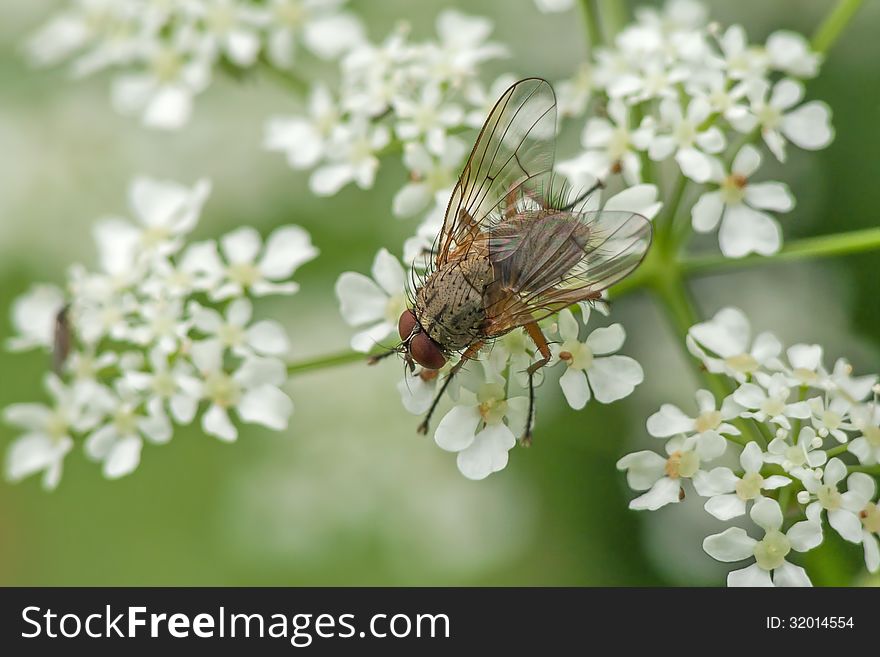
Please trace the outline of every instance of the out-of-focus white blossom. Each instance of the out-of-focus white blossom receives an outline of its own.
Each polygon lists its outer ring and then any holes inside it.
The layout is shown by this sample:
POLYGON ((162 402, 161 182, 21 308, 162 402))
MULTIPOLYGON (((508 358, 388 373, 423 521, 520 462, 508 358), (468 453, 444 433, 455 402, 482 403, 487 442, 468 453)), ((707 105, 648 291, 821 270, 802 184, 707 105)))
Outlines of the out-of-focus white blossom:
POLYGON ((265 240, 252 228, 240 228, 217 242, 185 243, 196 225, 210 189, 207 180, 190 187, 139 176, 130 185, 129 198, 135 221, 113 216, 100 220, 95 231, 100 267, 93 272, 78 264, 71 267, 66 293, 49 286, 38 286, 12 304, 12 320, 18 334, 9 339, 10 349, 69 347, 70 353, 55 353, 61 376, 49 375, 45 382, 55 404, 13 404, 5 410, 3 419, 25 431, 8 449, 7 476, 14 480, 42 471, 46 488, 57 486, 64 456, 80 441, 89 457, 102 463, 104 475, 113 479, 131 473, 139 464, 144 441, 161 445, 172 438, 174 424, 189 425, 203 409, 201 423, 205 431, 231 441, 238 433, 227 412, 233 409, 241 422, 256 423, 275 430, 285 430, 294 405, 280 387, 286 379, 286 367, 276 357, 287 353, 289 341, 281 325, 270 320, 251 321, 253 308, 246 295, 291 294, 299 288, 290 278, 297 267, 317 255, 307 232, 297 226, 279 227, 265 240))

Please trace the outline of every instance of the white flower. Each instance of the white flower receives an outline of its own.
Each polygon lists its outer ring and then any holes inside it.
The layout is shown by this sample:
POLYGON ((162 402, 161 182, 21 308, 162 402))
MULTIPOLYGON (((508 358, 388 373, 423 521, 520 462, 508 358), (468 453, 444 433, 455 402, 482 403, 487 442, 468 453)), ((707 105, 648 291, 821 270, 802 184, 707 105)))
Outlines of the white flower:
POLYGON ((822 59, 821 55, 812 51, 809 42, 803 35, 788 30, 779 30, 770 35, 765 46, 770 68, 800 78, 811 78, 816 76, 822 59))
POLYGON ((774 182, 752 183, 749 178, 761 164, 761 156, 757 149, 750 145, 744 145, 736 155, 729 174, 724 172, 718 160, 712 159, 712 172, 708 179, 718 185, 718 190, 705 192, 692 208, 692 223, 695 230, 704 233, 712 231, 721 222, 719 234, 719 245, 723 254, 728 257, 741 257, 752 252, 769 255, 779 250, 781 239, 781 231, 775 219, 761 210, 788 212, 794 207, 794 199, 785 184, 774 182))
POLYGON ((201 426, 204 431, 225 441, 234 441, 239 435, 227 412, 233 408, 242 422, 259 424, 278 431, 286 429, 293 410, 293 402, 279 387, 286 379, 286 368, 282 362, 273 358, 249 357, 233 372, 227 372, 223 366, 223 348, 216 340, 193 343, 191 350, 192 359, 202 377, 201 397, 209 402, 209 409, 201 416, 201 426))
POLYGON ((201 254, 201 260, 197 263, 199 272, 218 281, 217 286, 208 293, 212 300, 217 301, 241 295, 246 291, 256 296, 263 296, 271 294, 294 294, 299 288, 298 284, 288 280, 299 266, 315 258, 319 251, 312 245, 308 232, 297 225, 281 226, 272 232, 263 246, 259 233, 253 227, 241 227, 220 238, 220 248, 225 259, 225 264, 215 250, 211 251, 210 244, 201 254))
POLYGON ((442 418, 435 431, 434 440, 442 449, 457 453, 457 464, 461 474, 470 479, 479 480, 507 466, 509 450, 515 446, 516 438, 508 425, 525 427, 528 399, 524 397, 507 398, 503 383, 491 381, 499 377, 490 375, 490 382, 483 383, 477 390, 475 395, 468 395, 467 399, 463 399, 442 418))
POLYGON ((682 112, 681 106, 677 100, 668 98, 663 100, 660 105, 661 128, 669 132, 659 134, 652 139, 648 151, 650 158, 656 161, 664 160, 674 153, 676 161, 684 175, 697 182, 706 182, 710 178, 712 171, 711 160, 706 153, 719 153, 725 146, 724 134, 714 125, 703 130, 703 125, 711 114, 711 108, 705 98, 699 97, 689 101, 686 113, 682 112))
POLYGON ((755 558, 755 563, 745 568, 728 573, 727 586, 765 587, 812 586, 804 569, 785 560, 791 551, 806 552, 820 544, 822 539, 821 525, 817 516, 808 513, 808 520, 796 523, 786 533, 782 533, 783 514, 777 501, 767 498, 760 498, 752 508, 750 514, 753 521, 764 530, 764 537, 759 541, 752 538, 741 528, 732 527, 719 534, 711 535, 704 540, 703 547, 707 554, 721 562, 735 562, 755 558))
POLYGON ((162 407, 162 400, 155 397, 145 401, 145 410, 139 408, 144 401, 123 385, 119 385, 115 393, 107 401, 107 420, 87 437, 84 446, 86 453, 91 459, 103 462, 103 475, 109 479, 115 479, 129 474, 135 470, 139 463, 144 437, 155 443, 167 443, 172 435, 172 428, 169 420, 162 407))
POLYGON ((773 438, 764 457, 765 462, 778 464, 787 472, 802 480, 815 477, 813 471, 827 463, 827 453, 821 449, 823 440, 818 438, 815 431, 811 426, 802 427, 794 444, 781 437, 773 438))
POLYGON ((726 440, 713 430, 686 437, 679 435, 668 441, 665 446, 667 459, 654 452, 646 450, 625 455, 615 464, 618 470, 627 472, 627 482, 633 490, 647 492, 629 502, 629 508, 635 510, 656 510, 671 503, 677 503, 684 498, 683 479, 692 479, 700 472, 703 463, 716 459, 724 453, 726 448, 726 440))
POLYGON ((185 49, 174 45, 155 43, 145 55, 147 66, 146 71, 121 75, 114 80, 111 91, 113 104, 117 111, 126 115, 140 114, 144 124, 149 127, 170 130, 181 128, 190 119, 193 98, 207 87, 210 81, 211 69, 208 56, 203 52, 189 52, 185 49))
POLYGON ((733 394, 733 399, 740 405, 749 410, 743 413, 742 417, 753 418, 760 422, 771 422, 786 430, 792 428, 788 418, 806 419, 810 417, 812 413, 810 406, 804 401, 788 402, 791 392, 783 375, 779 373, 769 375, 759 372, 754 375, 761 385, 757 385, 753 383, 743 383, 733 394))
POLYGON ((324 85, 318 84, 310 91, 307 116, 281 117, 270 118, 266 125, 263 146, 268 150, 284 152, 290 166, 295 169, 307 169, 317 164, 326 152, 327 143, 340 121, 340 111, 330 92, 324 85))
POLYGON ((815 344, 810 345, 804 344, 797 344, 790 347, 786 350, 789 368, 780 364, 779 368, 784 371, 789 385, 796 386, 807 386, 825 389, 830 387, 827 372, 822 364, 823 350, 821 345, 815 344))
POLYGON ((747 501, 762 499, 762 491, 778 489, 791 483, 791 478, 779 475, 774 475, 765 478, 760 473, 764 461, 761 449, 756 442, 749 442, 740 453, 740 462, 745 474, 738 478, 728 467, 719 467, 707 472, 699 472, 694 478, 694 486, 701 495, 710 497, 705 506, 706 511, 720 520, 728 520, 745 514, 747 501))
POLYGON ((362 190, 372 186, 379 164, 376 153, 390 142, 390 133, 385 125, 371 125, 365 118, 357 117, 348 123, 336 126, 326 150, 327 163, 314 171, 310 179, 310 187, 315 194, 322 196, 333 195, 350 182, 355 182, 362 190))
POLYGON ((757 81, 750 85, 748 95, 751 102, 750 112, 757 118, 766 145, 779 161, 786 160, 785 139, 806 150, 819 150, 829 145, 834 138, 834 131, 830 124, 831 113, 828 105, 820 101, 811 101, 795 107, 803 99, 804 89, 802 83, 786 78, 776 83, 771 89, 769 83, 763 80, 757 81))
POLYGON ((570 78, 560 81, 555 85, 557 97, 558 110, 561 117, 572 117, 582 115, 586 109, 594 89, 593 68, 588 62, 584 62, 578 68, 575 74, 570 78))
POLYGON ((847 418, 851 404, 846 399, 839 397, 832 399, 827 405, 822 397, 814 397, 807 401, 812 413, 812 424, 821 439, 830 435, 840 443, 846 443, 849 438, 845 432, 853 429, 853 425, 848 422, 847 418))
POLYGON ((185 341, 191 325, 191 320, 184 317, 183 308, 183 302, 180 298, 168 300, 162 298, 155 300, 147 300, 141 303, 138 308, 138 316, 135 321, 125 332, 126 340, 143 347, 154 345, 168 353, 175 352, 180 344, 185 341))
POLYGON ((395 131, 401 140, 408 141, 424 138, 428 147, 435 153, 442 152, 448 129, 462 123, 464 116, 462 108, 456 104, 447 102, 439 86, 432 84, 424 86, 417 100, 401 97, 394 98, 393 107, 397 120, 395 131))
POLYGON ((239 67, 249 67, 255 63, 261 46, 258 25, 260 21, 260 14, 252 8, 235 0, 212 0, 206 3, 195 2, 191 3, 183 3, 183 11, 199 22, 203 29, 198 34, 199 47, 214 61, 224 55, 234 64, 239 67))
POLYGON ((611 355, 622 347, 625 337, 624 328, 618 324, 596 329, 581 343, 578 338, 579 324, 571 312, 566 309, 559 313, 559 334, 563 344, 552 346, 554 358, 566 364, 566 371, 560 378, 559 383, 565 397, 571 407, 575 409, 583 408, 593 395, 600 403, 610 403, 628 396, 644 378, 643 370, 635 360, 627 356, 611 355))
POLYGON ((802 482, 811 499, 815 500, 808 505, 806 510, 808 517, 819 516, 822 510, 827 511, 828 522, 845 540, 855 543, 862 542, 862 528, 859 516, 867 500, 863 500, 858 490, 841 493, 838 489, 838 484, 846 477, 847 469, 843 462, 835 457, 828 461, 822 478, 806 477, 802 482))
POLYGON ((56 319, 65 304, 64 294, 58 287, 50 285, 34 285, 28 292, 16 298, 12 304, 11 313, 12 324, 17 333, 6 341, 6 347, 11 351, 23 351, 38 347, 50 349, 54 342, 56 319))
POLYGON ((204 204, 211 190, 211 183, 206 179, 199 180, 191 188, 171 181, 158 180, 141 176, 134 179, 129 188, 129 202, 139 225, 132 225, 133 234, 137 239, 137 247, 146 252, 167 255, 179 251, 183 243, 182 238, 193 230, 196 226, 204 204))
POLYGON ((782 346, 778 339, 769 332, 762 333, 756 336, 754 342, 750 342, 750 325, 744 313, 738 309, 730 307, 719 310, 712 319, 695 325, 689 329, 686 341, 689 351, 703 362, 709 371, 715 373, 723 373, 743 383, 762 366, 771 366, 777 363, 782 346))
POLYGON ((281 356, 287 353, 290 345, 283 327, 277 322, 272 320, 264 320, 248 325, 251 321, 253 308, 251 302, 245 298, 238 298, 230 302, 225 311, 225 317, 215 310, 194 304, 189 310, 193 320, 193 325, 209 339, 218 341, 223 348, 229 349, 237 356, 244 357, 254 354, 269 356, 281 356))
POLYGON ((837 358, 827 382, 829 390, 836 396, 842 396, 852 403, 862 401, 870 395, 878 379, 876 374, 853 376, 853 366, 844 358, 837 358))
POLYGON ((312 52, 322 58, 329 59, 335 58, 360 44, 364 37, 363 27, 357 19, 349 14, 337 12, 339 8, 346 0, 271 0, 265 22, 269 31, 267 49, 269 60, 276 66, 289 69, 294 63, 297 39, 301 36, 306 47, 312 52))
MULTIPOLYGON (((133 390, 150 399, 158 399, 167 404, 172 417, 178 424, 190 424, 196 415, 201 389, 201 385, 191 364, 181 356, 176 358, 159 348, 154 348, 148 354, 149 370, 131 369, 124 372, 124 380, 133 390)), ((157 414, 162 411, 154 408, 157 414)))
POLYGON ((767 55, 762 48, 749 45, 745 31, 741 25, 731 25, 719 39, 719 44, 724 56, 724 67, 729 77, 734 80, 745 80, 750 81, 762 79, 766 72, 767 66, 767 55))
POLYGON ((467 15, 454 9, 445 9, 438 16, 436 22, 436 31, 440 41, 439 46, 429 45, 424 49, 427 68, 427 79, 439 82, 447 82, 454 87, 459 86, 464 79, 476 76, 476 66, 486 60, 506 55, 508 51, 502 45, 487 41, 492 29, 492 22, 486 18, 467 15))
POLYGON ((448 198, 458 175, 462 161, 467 152, 467 145, 461 140, 450 136, 443 143, 440 151, 433 151, 419 142, 408 142, 404 149, 403 161, 410 173, 410 180, 394 197, 392 204, 393 213, 399 217, 409 217, 425 209, 438 195, 448 198))
POLYGON ((852 473, 847 480, 848 492, 843 495, 850 495, 850 503, 856 505, 860 502, 865 502, 858 514, 862 524, 862 541, 866 566, 869 572, 876 573, 880 568, 880 544, 877 539, 880 534, 880 504, 872 502, 876 491, 876 484, 873 478, 863 473, 852 473))
POLYGON ((354 272, 344 272, 337 281, 335 288, 336 294, 340 302, 340 312, 344 320, 351 326, 369 326, 353 336, 351 342, 352 349, 366 353, 376 344, 396 331, 400 316, 406 308, 406 274, 398 259, 393 256, 385 249, 381 249, 376 255, 372 267, 373 280, 361 274, 354 272))
POLYGON ((660 409, 648 418, 646 426, 648 433, 655 437, 664 438, 679 434, 702 434, 708 432, 726 435, 739 435, 740 431, 734 426, 724 421, 737 417, 742 410, 731 397, 725 399, 720 410, 716 409, 715 399, 711 392, 704 390, 698 390, 696 394, 697 405, 700 412, 698 416, 694 418, 688 416, 676 406, 671 404, 663 404, 660 409))
POLYGON ((43 472, 42 486, 48 490, 56 488, 62 475, 63 459, 73 446, 72 434, 89 429, 97 420, 99 415, 87 402, 80 390, 68 388, 52 373, 44 378, 44 384, 52 399, 52 405, 29 403, 13 404, 4 409, 3 418, 5 422, 22 428, 26 432, 9 445, 6 460, 6 477, 12 481, 18 481, 33 474, 43 472))
POLYGON ((599 117, 588 119, 581 136, 581 143, 585 149, 584 153, 572 159, 560 162, 557 167, 574 185, 583 186, 595 179, 605 180, 610 172, 619 170, 629 185, 635 185, 640 181, 641 161, 636 151, 647 147, 650 137, 645 129, 631 129, 630 124, 629 107, 620 99, 612 99, 608 105, 608 118, 599 117))
POLYGON ((852 409, 851 416, 853 425, 861 434, 850 442, 848 446, 848 451, 854 454, 863 465, 874 465, 880 462, 880 406, 876 403, 869 403, 852 409))

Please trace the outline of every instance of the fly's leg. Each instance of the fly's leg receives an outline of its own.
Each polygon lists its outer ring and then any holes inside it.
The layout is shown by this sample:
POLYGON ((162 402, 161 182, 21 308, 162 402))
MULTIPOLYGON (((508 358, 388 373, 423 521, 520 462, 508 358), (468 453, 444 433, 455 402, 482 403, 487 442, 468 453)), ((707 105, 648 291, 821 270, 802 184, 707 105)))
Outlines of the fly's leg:
POLYGON ((551 354, 547 341, 542 331, 536 322, 530 322, 523 327, 537 347, 542 358, 530 365, 527 371, 529 378, 529 403, 527 419, 525 431, 521 439, 521 445, 528 446, 531 444, 535 413, 535 401, 534 378, 535 373, 549 362, 551 354))
POLYGON ((477 354, 484 344, 481 340, 468 347, 462 355, 460 359, 453 367, 448 374, 434 398, 430 407, 423 421, 416 430, 423 435, 427 433, 430 420, 439 402, 453 378, 461 369, 467 360, 473 359, 477 354))

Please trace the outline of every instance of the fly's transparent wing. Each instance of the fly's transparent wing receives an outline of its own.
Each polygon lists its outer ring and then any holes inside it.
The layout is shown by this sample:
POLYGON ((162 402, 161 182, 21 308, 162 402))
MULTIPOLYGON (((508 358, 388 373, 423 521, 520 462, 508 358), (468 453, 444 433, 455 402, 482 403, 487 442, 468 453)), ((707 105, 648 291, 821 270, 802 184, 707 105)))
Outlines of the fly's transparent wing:
POLYGON ((649 221, 639 214, 621 211, 576 212, 547 208, 514 215, 493 228, 485 239, 488 243, 488 253, 495 270, 495 288, 487 308, 489 319, 487 334, 499 334, 532 321, 538 320, 576 302, 597 298, 600 293, 632 273, 642 261, 651 243, 652 227, 649 221))
POLYGON ((504 215, 498 210, 505 196, 515 196, 523 183, 549 173, 553 168, 557 116, 556 99, 551 86, 544 79, 530 78, 515 83, 501 97, 486 120, 470 156, 453 191, 435 249, 434 268, 438 268, 453 258, 459 258, 467 253, 477 237, 503 221, 504 215))

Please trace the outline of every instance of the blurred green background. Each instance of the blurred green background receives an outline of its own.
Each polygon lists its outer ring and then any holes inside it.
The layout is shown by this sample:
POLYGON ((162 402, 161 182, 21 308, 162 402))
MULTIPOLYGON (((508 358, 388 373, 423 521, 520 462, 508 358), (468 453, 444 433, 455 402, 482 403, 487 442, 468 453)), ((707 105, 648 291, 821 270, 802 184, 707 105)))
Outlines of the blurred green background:
MULTIPOLYGON (((614 315, 629 331, 624 351, 644 364, 647 381, 624 403, 572 412, 558 394, 544 394, 534 447, 512 450, 509 468, 480 483, 459 476, 453 457, 414 432, 417 419, 403 411, 394 385, 400 369, 395 362, 372 368, 357 364, 298 376, 287 387, 298 409, 284 434, 246 428, 235 445, 224 444, 193 429, 179 431, 168 446, 146 446, 136 473, 109 483, 78 448, 67 458, 61 487, 47 495, 36 477, 16 485, 0 482, 0 585, 599 585, 722 584, 726 569, 701 552, 701 538, 722 528, 695 500, 643 516, 625 508, 632 494, 613 464, 623 453, 649 445, 643 420, 666 400, 690 407, 696 383, 656 308, 636 295, 617 304, 614 315)), ((322 254, 296 274, 303 291, 292 298, 260 302, 257 312, 283 320, 293 339, 292 359, 345 349, 351 331, 339 318, 332 286, 341 270, 367 271, 380 245, 396 250, 415 225, 391 218, 390 201, 405 172, 396 158, 384 163, 375 189, 365 192, 350 187, 331 199, 316 199, 306 188, 306 177, 260 147, 264 117, 296 109, 298 102, 266 78, 236 82, 220 78, 197 102, 193 121, 182 133, 157 134, 115 114, 109 106, 107 76, 72 83, 62 71, 32 71, 20 55, 21 39, 63 2, 4 2, 0 31, 0 337, 9 336, 9 304, 34 281, 61 282, 69 262, 94 263, 90 224, 105 213, 124 213, 127 182, 138 173, 190 183, 204 175, 215 182, 196 237, 214 237, 246 223, 266 234, 277 224, 299 223, 310 231, 322 254)), ((880 202, 880 2, 867 2, 807 91, 832 105, 838 138, 822 153, 793 152, 786 167, 766 166, 764 175, 790 183, 799 206, 782 220, 786 239, 877 225, 880 202)), ((742 307, 759 330, 775 330, 786 340, 822 343, 829 361, 846 354, 861 373, 880 370, 877 253, 824 263, 758 269, 698 280, 694 285, 704 316, 730 303, 742 307)), ((571 74, 586 54, 579 15, 539 15, 531 0, 471 2, 354 1, 352 5, 378 40, 402 17, 412 22, 415 38, 431 37, 436 12, 449 5, 493 19, 496 38, 510 45, 514 57, 486 68, 486 78, 505 71, 560 79, 571 74)), ((720 23, 742 22, 757 43, 777 28, 811 33, 831 4, 830 0, 718 0, 707 3, 720 23)), ((0 405, 41 399, 45 355, 0 353, 0 405)), ((831 539, 807 557, 816 584, 865 582, 861 549, 831 539)), ((561 158, 577 150, 576 138, 559 146, 561 158)), ((0 445, 6 447, 16 434, 0 425, 0 445)))

